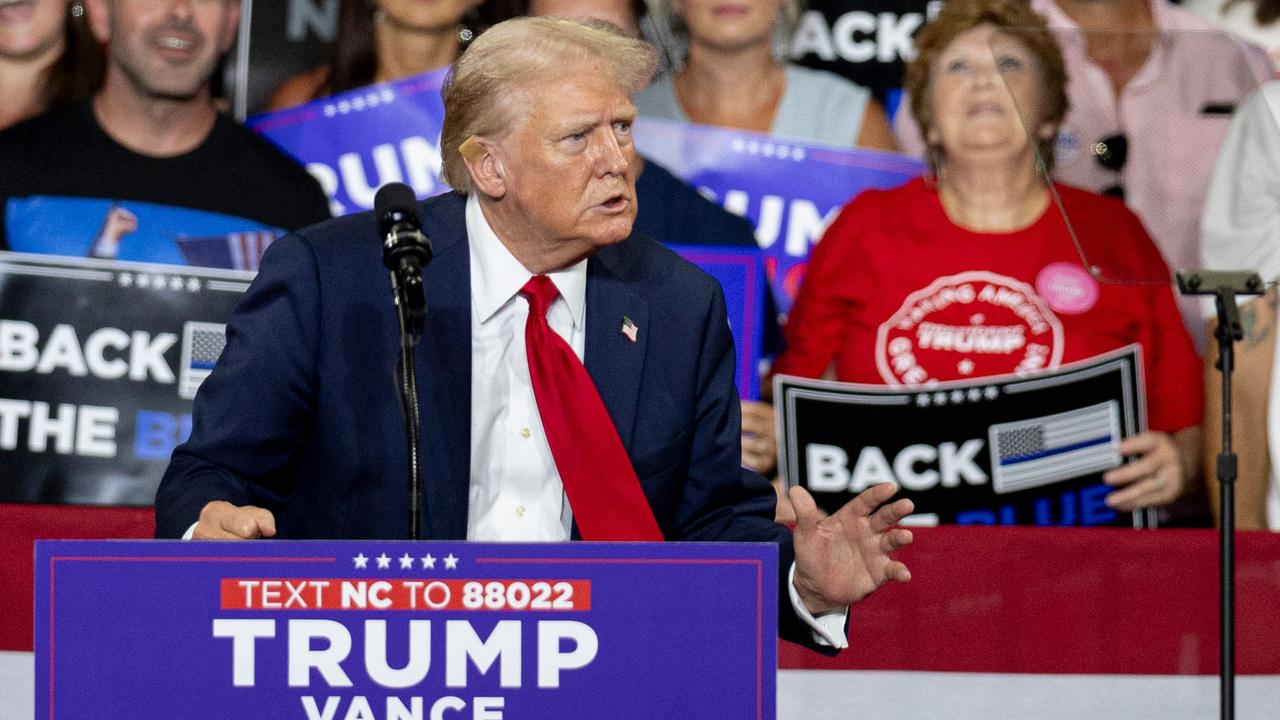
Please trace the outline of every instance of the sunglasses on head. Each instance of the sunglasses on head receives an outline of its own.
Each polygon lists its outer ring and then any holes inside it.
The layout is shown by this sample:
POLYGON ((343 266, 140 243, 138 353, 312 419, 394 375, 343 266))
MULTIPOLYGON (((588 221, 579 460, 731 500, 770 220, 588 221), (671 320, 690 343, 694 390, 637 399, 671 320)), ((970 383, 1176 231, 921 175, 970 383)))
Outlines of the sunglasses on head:
MULTIPOLYGON (((1127 137, 1123 134, 1116 134, 1102 138, 1094 143, 1089 150, 1095 159, 1102 167, 1117 172, 1121 171, 1126 163, 1128 146, 1127 137)), ((1102 189, 1100 194, 1116 197, 1122 200, 1126 197, 1123 185, 1117 184, 1102 189)))

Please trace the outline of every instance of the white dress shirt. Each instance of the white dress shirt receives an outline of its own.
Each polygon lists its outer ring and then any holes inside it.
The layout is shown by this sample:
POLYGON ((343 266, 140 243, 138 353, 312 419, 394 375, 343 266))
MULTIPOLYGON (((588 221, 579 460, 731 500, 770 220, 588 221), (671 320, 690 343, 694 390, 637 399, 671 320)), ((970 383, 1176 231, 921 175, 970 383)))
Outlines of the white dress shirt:
MULTIPOLYGON (((525 345, 525 327, 529 312, 528 300, 518 293, 533 275, 503 245, 484 217, 474 193, 466 204, 466 229, 469 240, 472 313, 471 455, 467 539, 486 541, 562 541, 570 539, 572 523, 571 510, 541 422, 531 382, 525 345)), ((553 331, 566 340, 581 361, 584 351, 586 259, 569 268, 548 275, 561 294, 548 308, 547 319, 553 331)))

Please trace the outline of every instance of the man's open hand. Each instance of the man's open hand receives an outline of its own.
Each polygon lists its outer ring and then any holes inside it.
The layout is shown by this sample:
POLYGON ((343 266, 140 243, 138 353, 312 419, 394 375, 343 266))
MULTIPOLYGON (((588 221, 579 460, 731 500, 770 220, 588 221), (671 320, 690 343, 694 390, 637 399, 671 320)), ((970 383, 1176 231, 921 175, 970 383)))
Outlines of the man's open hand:
POLYGON ((910 500, 904 499, 885 505, 898 490, 893 483, 881 483, 868 488, 832 515, 823 518, 809 492, 798 486, 792 487, 788 494, 796 516, 794 543, 796 558, 795 587, 806 607, 815 615, 847 607, 865 597, 888 581, 908 582, 912 576, 906 566, 890 557, 890 553, 913 542, 911 531, 894 526, 915 508, 910 500))

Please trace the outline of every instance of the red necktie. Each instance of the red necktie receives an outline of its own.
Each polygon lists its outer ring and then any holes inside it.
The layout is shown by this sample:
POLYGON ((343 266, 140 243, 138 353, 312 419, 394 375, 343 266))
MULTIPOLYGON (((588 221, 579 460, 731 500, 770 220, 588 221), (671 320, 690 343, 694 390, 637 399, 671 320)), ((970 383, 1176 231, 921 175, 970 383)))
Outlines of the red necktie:
POLYGON ((520 292, 529 302, 529 314, 526 326, 526 350, 534 394, 551 451, 583 540, 662 541, 663 537, 612 421, 589 375, 569 344, 549 327, 546 317, 547 310, 560 294, 549 277, 541 275, 532 277, 520 292))

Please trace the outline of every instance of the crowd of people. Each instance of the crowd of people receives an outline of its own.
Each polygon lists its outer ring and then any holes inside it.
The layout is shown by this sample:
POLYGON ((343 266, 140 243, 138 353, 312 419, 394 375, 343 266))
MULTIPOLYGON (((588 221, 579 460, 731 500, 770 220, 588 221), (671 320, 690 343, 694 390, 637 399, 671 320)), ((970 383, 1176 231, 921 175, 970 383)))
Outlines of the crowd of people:
MULTIPOLYGON (((284 80, 269 101, 273 109, 452 65, 478 34, 506 17, 526 14, 607 21, 623 35, 640 38, 642 17, 671 60, 669 69, 632 98, 641 115, 755 131, 804 142, 912 154, 925 160, 929 172, 901 187, 852 197, 815 247, 801 292, 784 324, 768 301, 765 350, 776 373, 899 386, 1048 369, 1136 342, 1143 350, 1149 429, 1126 439, 1120 449, 1134 460, 1107 473, 1108 505, 1120 511, 1159 507, 1173 522, 1206 523, 1217 497, 1213 469, 1221 429, 1210 312, 1174 293, 1171 269, 1199 266, 1256 270, 1270 283, 1280 270, 1280 87, 1258 29, 1277 22, 1271 0, 1175 4, 1160 0, 950 0, 918 34, 894 119, 870 91, 836 75, 789 62, 787 44, 800 8, 794 0, 734 0, 447 2, 426 4, 396 0, 342 0, 331 55, 325 64, 284 80), (884 330, 916 296, 980 277, 1026 298, 1047 321, 1025 327, 1027 342, 1047 349, 1047 359, 1028 367, 1027 357, 920 348, 910 375, 890 360, 884 330)), ((239 27, 239 1, 21 0, 0 5, 0 153, 0 245, 12 250, 5 219, 10 200, 41 196, 118 198, 220 213, 292 232, 328 217, 328 203, 320 187, 295 161, 219 112, 212 80, 239 27)), ((1240 459, 1238 526, 1280 530, 1280 477, 1272 466, 1272 451, 1280 452, 1280 393, 1275 393, 1277 295, 1274 290, 1242 305, 1245 337, 1239 348, 1233 424, 1240 459)), ((724 210, 651 160, 636 158, 637 231, 663 243, 755 247, 750 223, 724 210)), ((777 474, 773 408, 766 402, 741 402, 742 465, 768 475, 777 474)), ((113 209, 83 256, 115 257, 130 218, 113 209)), ((927 320, 958 327, 983 323, 968 307, 935 311, 927 320)), ((779 492, 778 520, 794 520, 786 494, 779 492)))

